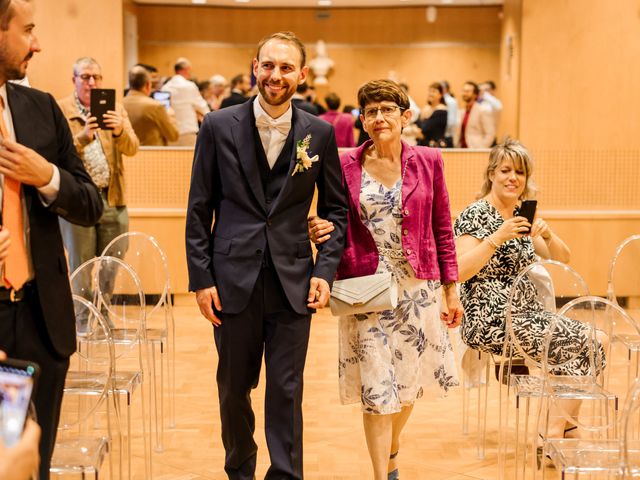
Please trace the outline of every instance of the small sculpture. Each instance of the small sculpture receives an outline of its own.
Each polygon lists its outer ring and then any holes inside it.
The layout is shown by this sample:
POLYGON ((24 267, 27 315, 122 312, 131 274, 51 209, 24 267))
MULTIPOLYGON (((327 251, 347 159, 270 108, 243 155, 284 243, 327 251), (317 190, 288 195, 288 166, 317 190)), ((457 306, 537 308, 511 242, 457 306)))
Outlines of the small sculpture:
POLYGON ((329 83, 326 77, 330 69, 334 66, 334 62, 327 54, 325 41, 319 39, 316 44, 316 57, 309 62, 309 66, 314 74, 314 85, 325 85, 329 83))

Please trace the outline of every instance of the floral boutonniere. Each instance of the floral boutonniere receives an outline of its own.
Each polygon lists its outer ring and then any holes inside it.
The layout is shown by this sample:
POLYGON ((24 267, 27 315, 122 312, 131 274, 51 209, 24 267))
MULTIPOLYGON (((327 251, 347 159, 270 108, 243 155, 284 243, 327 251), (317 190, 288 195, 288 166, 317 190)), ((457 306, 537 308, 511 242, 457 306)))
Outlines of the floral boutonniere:
POLYGON ((303 139, 298 141, 296 147, 296 165, 292 173, 292 176, 299 172, 303 172, 311 168, 313 163, 317 162, 319 159, 319 155, 314 155, 313 157, 309 157, 309 153, 308 150, 310 146, 311 138, 311 134, 309 134, 303 139))

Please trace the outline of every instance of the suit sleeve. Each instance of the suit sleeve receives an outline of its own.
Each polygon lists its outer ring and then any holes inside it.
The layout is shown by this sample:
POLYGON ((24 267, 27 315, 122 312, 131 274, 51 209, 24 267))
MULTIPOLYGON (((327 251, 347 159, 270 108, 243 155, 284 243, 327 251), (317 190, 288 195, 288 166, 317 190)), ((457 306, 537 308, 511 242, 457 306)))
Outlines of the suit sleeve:
POLYGON ((451 218, 449 198, 444 176, 444 169, 443 162, 440 150, 434 149, 436 156, 434 163, 433 188, 432 227, 435 240, 437 257, 439 266, 441 281, 445 283, 458 280, 458 267, 451 218))
POLYGON ((86 171, 81 160, 78 155, 68 124, 55 100, 50 97, 56 129, 58 150, 56 159, 47 159, 58 167, 60 175, 60 188, 56 199, 49 205, 49 209, 68 221, 72 223, 84 226, 92 226, 97 223, 103 213, 103 203, 97 188, 86 171))
POLYGON ((159 130, 162 137, 168 141, 173 142, 178 140, 179 134, 178 130, 176 126, 171 120, 169 116, 165 107, 161 105, 159 105, 154 108, 154 117, 159 130))
POLYGON ((194 291, 216 285, 212 259, 211 229, 219 192, 216 150, 214 132, 214 127, 211 120, 211 115, 207 115, 199 132, 195 148, 186 219, 186 250, 189 279, 189 291, 194 291))
POLYGON ((347 222, 347 206, 345 190, 343 184, 341 167, 333 128, 331 126, 328 140, 323 155, 320 172, 317 181, 318 194, 317 211, 319 216, 333 223, 335 228, 329 240, 319 246, 313 276, 322 278, 332 285, 344 248, 347 222))

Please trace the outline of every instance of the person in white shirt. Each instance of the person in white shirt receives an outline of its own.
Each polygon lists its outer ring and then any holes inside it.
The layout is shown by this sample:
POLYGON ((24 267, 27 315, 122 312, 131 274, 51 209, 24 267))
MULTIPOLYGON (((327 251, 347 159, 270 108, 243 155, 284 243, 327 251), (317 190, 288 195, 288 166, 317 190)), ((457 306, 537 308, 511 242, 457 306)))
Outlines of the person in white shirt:
POLYGON ((210 110, 206 100, 202 97, 196 84, 191 79, 191 64, 187 58, 179 58, 174 66, 175 74, 161 89, 171 94, 171 105, 174 110, 179 134, 179 140, 172 145, 185 146, 195 146, 198 129, 198 119, 203 117, 210 110))
POLYGON ((491 108, 494 120, 495 130, 497 131, 503 106, 501 101, 495 96, 496 85, 493 81, 489 80, 479 85, 480 93, 478 100, 480 103, 488 105, 491 108))
POLYGON ((453 147, 454 143, 455 143, 454 138, 456 134, 456 130, 458 115, 458 103, 450 92, 450 86, 448 81, 444 80, 440 82, 444 93, 443 98, 447 107, 447 125, 445 133, 445 141, 449 147, 453 147))

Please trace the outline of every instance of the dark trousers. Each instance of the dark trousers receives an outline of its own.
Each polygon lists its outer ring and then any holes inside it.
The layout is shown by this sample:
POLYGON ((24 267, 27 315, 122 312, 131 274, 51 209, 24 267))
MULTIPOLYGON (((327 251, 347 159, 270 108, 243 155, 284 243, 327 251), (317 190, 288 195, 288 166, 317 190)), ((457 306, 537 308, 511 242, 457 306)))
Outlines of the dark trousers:
POLYGON ((309 337, 311 315, 301 315, 292 311, 275 272, 270 268, 265 268, 261 271, 247 308, 239 314, 227 314, 216 312, 222 322, 221 327, 214 327, 214 335, 219 358, 217 374, 222 430, 222 438, 225 449, 225 470, 230 480, 253 480, 256 466, 257 446, 254 440, 255 418, 251 405, 250 391, 257 386, 264 352, 266 371, 265 414, 265 433, 271 464, 264 480, 301 480, 303 476, 302 445, 302 411, 303 373, 309 337))
POLYGON ((54 351, 48 337, 40 304, 34 287, 33 291, 23 301, 16 303, 10 303, 0 302, 0 349, 5 351, 8 357, 36 362, 40 367, 40 374, 34 398, 37 420, 42 430, 40 445, 40 480, 49 480, 49 468, 55 442, 65 378, 69 363, 69 358, 60 358, 54 351))

